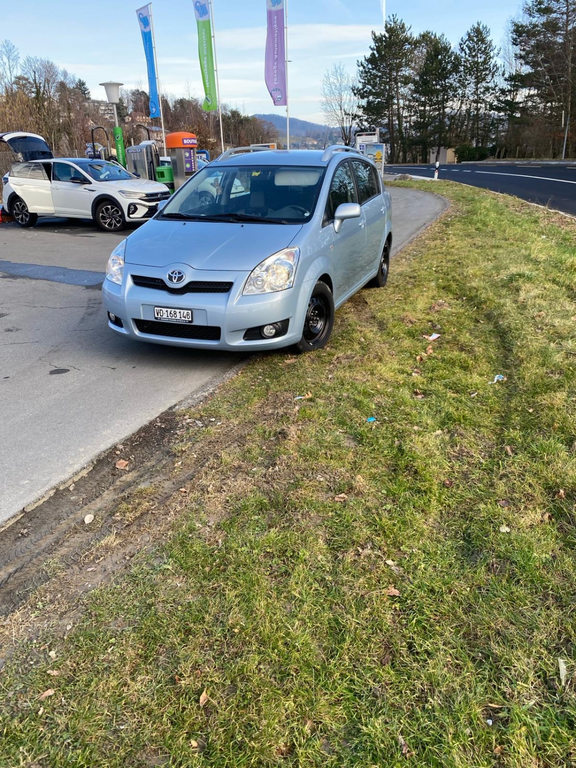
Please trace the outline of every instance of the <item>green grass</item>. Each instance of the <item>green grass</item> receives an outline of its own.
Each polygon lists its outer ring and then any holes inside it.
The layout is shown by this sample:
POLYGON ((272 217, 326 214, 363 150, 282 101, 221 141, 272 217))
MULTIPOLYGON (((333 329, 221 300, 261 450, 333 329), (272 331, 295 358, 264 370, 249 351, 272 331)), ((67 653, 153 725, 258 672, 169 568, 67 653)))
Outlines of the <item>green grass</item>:
POLYGON ((363 291, 338 312, 333 339, 325 351, 297 358, 281 354, 258 357, 208 402, 188 415, 211 426, 177 441, 178 471, 192 471, 199 439, 214 449, 212 458, 170 503, 183 509, 173 537, 139 559, 127 576, 90 596, 80 625, 64 636, 45 634, 18 649, 0 676, 0 766, 115 768, 157 766, 320 766, 324 768, 422 766, 445 768, 566 768, 576 765, 575 635, 576 411, 575 371, 576 223, 555 214, 467 187, 438 183, 433 188, 454 201, 449 213, 393 261, 388 288, 363 291), (50 687, 55 695, 38 699, 50 687))

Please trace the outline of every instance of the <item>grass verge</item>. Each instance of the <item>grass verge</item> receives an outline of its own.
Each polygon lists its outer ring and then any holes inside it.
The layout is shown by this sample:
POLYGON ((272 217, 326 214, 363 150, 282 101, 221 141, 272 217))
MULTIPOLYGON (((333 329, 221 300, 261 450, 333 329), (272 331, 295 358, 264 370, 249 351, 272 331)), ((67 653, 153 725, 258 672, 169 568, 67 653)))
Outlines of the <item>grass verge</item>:
MULTIPOLYGON (((192 472, 199 440, 213 455, 165 505, 180 514, 173 536, 136 560, 128 575, 90 595, 79 625, 61 634, 44 633, 20 648, 0 674, 0 765, 9 767, 244 766, 436 766, 444 768, 538 768, 576 765, 575 638, 576 409, 575 404, 575 221, 516 201, 457 185, 439 183, 433 188, 454 201, 449 213, 394 260, 387 289, 363 291, 338 312, 333 342, 320 353, 295 358, 281 354, 258 357, 204 406, 183 415, 190 427, 174 446, 174 472, 192 472)), ((123 516, 143 499, 121 500, 123 516)))

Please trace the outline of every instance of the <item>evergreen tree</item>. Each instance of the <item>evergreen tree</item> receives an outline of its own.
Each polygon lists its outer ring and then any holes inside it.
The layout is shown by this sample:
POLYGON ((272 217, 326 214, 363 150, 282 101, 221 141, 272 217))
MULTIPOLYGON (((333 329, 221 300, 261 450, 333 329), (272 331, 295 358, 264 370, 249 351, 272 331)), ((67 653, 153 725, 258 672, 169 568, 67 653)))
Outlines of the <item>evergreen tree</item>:
POLYGON ((81 79, 77 79, 74 84, 74 87, 81 95, 86 101, 90 100, 91 96, 90 95, 90 91, 85 81, 81 79))
POLYGON ((408 145, 408 137, 405 127, 407 106, 410 99, 412 79, 412 57, 414 45, 414 38, 406 24, 393 15, 385 22, 385 30, 383 34, 372 33, 372 42, 369 55, 359 62, 358 86, 353 90, 361 102, 359 113, 367 126, 384 128, 388 136, 391 161, 407 161, 408 145))
POLYGON ((452 141, 452 125, 455 112, 454 108, 458 94, 458 77, 461 65, 459 55, 454 51, 446 37, 427 32, 421 36, 425 46, 425 55, 415 85, 415 95, 417 110, 415 126, 418 135, 417 140, 421 146, 425 161, 431 149, 435 149, 438 161, 440 149, 449 145, 452 141))
POLYGON ((461 73, 463 92, 469 126, 469 136, 475 147, 485 146, 489 143, 491 128, 493 124, 491 113, 492 107, 497 91, 497 80, 498 66, 496 60, 497 52, 491 39, 488 27, 478 22, 472 26, 460 42, 459 49, 461 64, 461 73))
POLYGON ((566 155, 566 150, 570 151, 570 124, 576 101, 576 84, 574 74, 574 64, 576 52, 576 0, 530 0, 524 6, 525 20, 513 22, 512 39, 523 67, 522 82, 526 95, 523 106, 525 112, 541 119, 544 129, 536 139, 535 151, 546 152, 549 141, 549 152, 566 155))

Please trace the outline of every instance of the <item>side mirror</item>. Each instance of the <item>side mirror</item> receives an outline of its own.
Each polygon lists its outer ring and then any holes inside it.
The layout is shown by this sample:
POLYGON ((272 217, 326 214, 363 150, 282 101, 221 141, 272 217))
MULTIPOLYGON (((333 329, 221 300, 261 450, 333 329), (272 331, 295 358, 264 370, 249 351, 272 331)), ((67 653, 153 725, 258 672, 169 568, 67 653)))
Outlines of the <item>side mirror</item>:
POLYGON ((357 203, 342 203, 337 208, 334 215, 334 220, 333 224, 335 232, 338 233, 341 227, 343 221, 349 219, 361 217, 361 206, 357 203))
POLYGON ((157 205, 157 212, 161 212, 162 210, 166 205, 169 201, 169 199, 165 199, 160 201, 159 201, 157 205))
POLYGON ((70 178, 70 183, 80 184, 91 183, 88 180, 82 177, 78 176, 74 176, 70 178))

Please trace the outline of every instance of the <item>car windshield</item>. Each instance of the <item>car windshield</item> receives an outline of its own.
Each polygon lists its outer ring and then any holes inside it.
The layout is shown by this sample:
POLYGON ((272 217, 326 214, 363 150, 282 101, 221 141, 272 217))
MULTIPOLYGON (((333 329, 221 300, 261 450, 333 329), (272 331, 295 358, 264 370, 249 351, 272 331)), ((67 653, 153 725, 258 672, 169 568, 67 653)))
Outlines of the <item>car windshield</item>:
POLYGON ((160 218, 166 218, 232 222, 244 221, 266 223, 303 223, 309 220, 313 214, 322 182, 324 171, 323 167, 287 166, 213 166, 209 165, 196 174, 177 192, 163 209, 160 218))
POLYGON ((120 166, 110 162, 94 160, 81 161, 75 160, 76 164, 91 177, 97 181, 115 181, 133 179, 136 178, 120 166))

